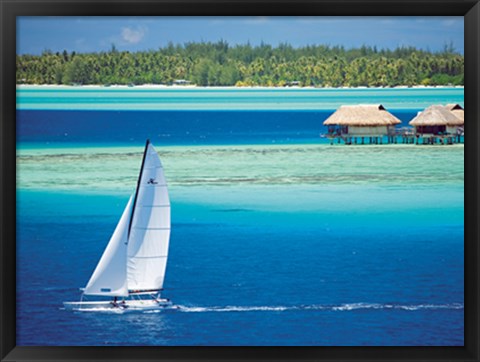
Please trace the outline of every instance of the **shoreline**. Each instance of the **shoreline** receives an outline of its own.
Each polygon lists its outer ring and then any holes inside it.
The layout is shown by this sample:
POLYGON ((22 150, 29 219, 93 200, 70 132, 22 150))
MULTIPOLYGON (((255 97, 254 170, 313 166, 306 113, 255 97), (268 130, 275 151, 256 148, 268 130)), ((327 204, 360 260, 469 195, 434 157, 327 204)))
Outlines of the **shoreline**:
POLYGON ((426 86, 420 85, 410 86, 404 85, 392 87, 368 87, 364 86, 358 87, 348 87, 344 86, 340 87, 305 87, 295 86, 279 87, 257 86, 244 86, 240 87, 236 86, 208 86, 186 85, 172 85, 150 84, 145 84, 132 86, 126 85, 112 85, 108 86, 100 85, 65 85, 43 84, 17 84, 16 89, 65 89, 100 89, 104 90, 115 89, 127 89, 172 90, 376 90, 383 89, 387 90, 398 89, 464 89, 464 86, 449 86, 445 85, 439 86, 426 86))

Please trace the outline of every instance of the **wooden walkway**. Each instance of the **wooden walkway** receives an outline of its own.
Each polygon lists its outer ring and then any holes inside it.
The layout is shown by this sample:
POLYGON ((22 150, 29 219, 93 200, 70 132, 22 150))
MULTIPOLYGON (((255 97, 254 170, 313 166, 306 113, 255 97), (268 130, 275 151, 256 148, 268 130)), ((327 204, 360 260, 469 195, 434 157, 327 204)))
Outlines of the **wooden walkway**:
POLYGON ((336 144, 357 145, 370 145, 393 144, 405 144, 428 145, 451 145, 460 143, 460 144, 464 143, 464 139, 463 135, 424 135, 404 134, 400 134, 380 136, 352 136, 344 134, 327 134, 323 137, 329 139, 331 145, 336 144))

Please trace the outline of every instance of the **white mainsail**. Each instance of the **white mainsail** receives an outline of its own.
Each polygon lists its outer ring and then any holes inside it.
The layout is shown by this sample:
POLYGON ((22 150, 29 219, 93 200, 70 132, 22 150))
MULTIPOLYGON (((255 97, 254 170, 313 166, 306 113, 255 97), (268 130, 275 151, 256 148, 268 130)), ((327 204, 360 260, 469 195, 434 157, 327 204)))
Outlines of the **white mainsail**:
POLYGON ((84 290, 84 295, 97 295, 123 297, 128 296, 130 292, 152 292, 162 290, 167 261, 170 232, 170 204, 166 182, 161 161, 154 147, 147 141, 136 192, 130 199, 110 240, 96 268, 84 290))
POLYGON ((131 214, 133 195, 132 195, 108 244, 97 266, 84 290, 84 295, 119 296, 128 296, 126 261, 127 249, 128 227, 131 214))
POLYGON ((127 258, 128 291, 150 291, 162 289, 167 261, 170 232, 170 204, 165 177, 160 159, 152 144, 147 143, 143 165, 137 188, 137 196, 133 211, 128 241, 127 258))

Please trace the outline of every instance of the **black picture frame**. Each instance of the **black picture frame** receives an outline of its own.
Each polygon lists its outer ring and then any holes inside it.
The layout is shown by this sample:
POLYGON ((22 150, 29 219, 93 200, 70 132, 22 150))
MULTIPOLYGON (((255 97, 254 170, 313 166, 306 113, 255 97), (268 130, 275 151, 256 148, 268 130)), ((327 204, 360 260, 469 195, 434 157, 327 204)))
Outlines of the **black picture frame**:
POLYGON ((479 297, 479 229, 478 214, 479 150, 480 136, 478 124, 480 120, 479 64, 480 48, 480 5, 478 0, 423 0, 419 1, 353 0, 282 0, 278 1, 226 0, 151 0, 75 1, 53 0, 24 1, 0 0, 1 26, 1 71, 0 75, 1 93, 0 101, 1 119, 0 125, 1 209, 0 236, 1 264, 0 314, 1 322, 0 361, 183 361, 210 360, 214 361, 319 360, 343 361, 347 360, 416 361, 479 361, 480 320, 478 311, 479 297), (465 161, 465 347, 30 347, 16 346, 16 180, 16 138, 15 109, 16 103, 15 66, 16 42, 16 16, 50 16, 54 15, 99 16, 114 15, 165 15, 229 16, 252 15, 286 16, 291 15, 361 15, 380 16, 390 15, 405 16, 443 16, 447 15, 464 16, 465 24, 465 108, 466 112, 465 161))

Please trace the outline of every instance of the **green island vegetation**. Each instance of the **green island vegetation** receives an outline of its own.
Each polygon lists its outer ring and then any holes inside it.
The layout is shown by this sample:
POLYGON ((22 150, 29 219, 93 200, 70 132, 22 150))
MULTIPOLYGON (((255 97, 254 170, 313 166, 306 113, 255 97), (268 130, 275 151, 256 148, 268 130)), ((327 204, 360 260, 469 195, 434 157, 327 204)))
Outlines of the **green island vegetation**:
POLYGON ((464 56, 455 51, 452 44, 446 45, 442 51, 435 52, 409 47, 399 47, 391 50, 365 46, 348 50, 340 46, 316 45, 295 48, 288 44, 281 44, 275 47, 263 43, 257 46, 247 44, 231 46, 224 40, 216 42, 188 43, 181 45, 170 44, 157 50, 131 52, 118 50, 113 44, 109 51, 93 53, 59 52, 45 51, 40 55, 16 55, 16 84, 114 85, 167 84, 194 84, 202 86, 271 86, 360 87, 383 87, 423 85, 464 85, 464 56))

